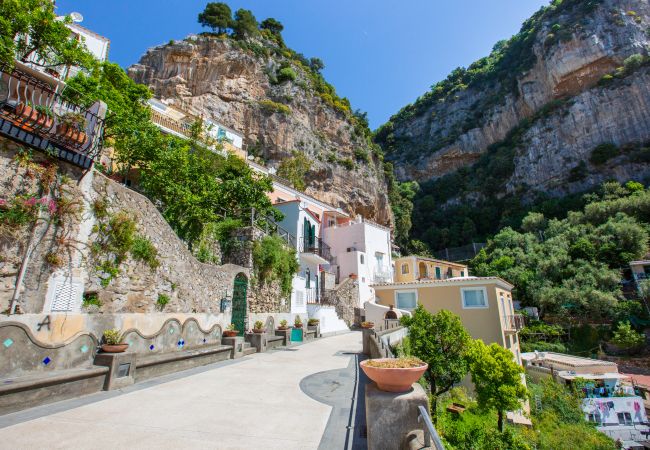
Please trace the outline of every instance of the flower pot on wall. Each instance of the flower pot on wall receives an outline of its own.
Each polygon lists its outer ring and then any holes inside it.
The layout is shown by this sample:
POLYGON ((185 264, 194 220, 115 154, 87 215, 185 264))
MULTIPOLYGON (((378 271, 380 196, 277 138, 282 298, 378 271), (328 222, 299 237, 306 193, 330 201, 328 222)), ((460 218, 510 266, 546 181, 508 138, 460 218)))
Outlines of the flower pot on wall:
POLYGON ((239 333, 239 331, 235 330, 227 330, 223 331, 223 336, 226 337, 236 337, 239 333))
POLYGON ((129 344, 125 343, 122 343, 118 344, 103 344, 101 347, 102 351, 106 353, 121 353, 125 351, 129 346, 129 344))
POLYGON ((21 103, 16 106, 16 114, 27 121, 35 123, 38 119, 40 114, 32 106, 21 103))
POLYGON ((255 329, 254 327, 253 332, 257 334, 261 334, 265 332, 267 330, 263 329, 255 329))
POLYGON ((429 365, 425 363, 419 367, 399 368, 392 368, 372 367, 367 365, 369 361, 385 362, 391 360, 391 358, 383 358, 379 359, 362 361, 360 365, 365 374, 376 383, 379 389, 388 392, 405 392, 409 390, 412 384, 416 382, 424 373, 429 365))

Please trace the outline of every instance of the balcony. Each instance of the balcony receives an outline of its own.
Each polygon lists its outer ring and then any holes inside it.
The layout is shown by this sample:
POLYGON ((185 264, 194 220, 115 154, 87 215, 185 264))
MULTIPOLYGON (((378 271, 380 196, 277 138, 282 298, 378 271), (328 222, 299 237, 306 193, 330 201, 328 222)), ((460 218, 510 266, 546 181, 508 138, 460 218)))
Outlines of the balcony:
POLYGON ((331 264, 332 258, 330 246, 323 242, 322 238, 303 238, 299 240, 299 248, 298 250, 301 256, 307 260, 315 264, 331 264))
POLYGON ((101 102, 96 102, 88 109, 67 100, 59 93, 56 86, 60 87, 60 83, 53 79, 51 84, 29 73, 25 66, 25 70, 17 69, 10 71, 2 68, 0 72, 0 134, 13 140, 50 154, 60 159, 85 169, 89 169, 101 149, 104 120, 106 106, 101 102))
POLYGON ((392 271, 388 268, 376 268, 373 274, 373 282, 378 283, 388 283, 392 281, 393 275, 392 271))
POLYGON ((515 314, 513 315, 508 315, 504 316, 505 328, 506 331, 512 331, 517 332, 521 330, 525 325, 525 317, 521 314, 515 314))

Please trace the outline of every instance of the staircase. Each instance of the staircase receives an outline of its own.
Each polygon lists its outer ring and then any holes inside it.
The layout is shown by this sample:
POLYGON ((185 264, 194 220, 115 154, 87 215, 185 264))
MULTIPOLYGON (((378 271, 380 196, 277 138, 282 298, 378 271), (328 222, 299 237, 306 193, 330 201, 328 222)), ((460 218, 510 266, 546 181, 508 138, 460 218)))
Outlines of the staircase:
POLYGON ((256 348, 252 347, 250 343, 251 342, 244 342, 243 351, 243 355, 246 356, 256 353, 256 348))

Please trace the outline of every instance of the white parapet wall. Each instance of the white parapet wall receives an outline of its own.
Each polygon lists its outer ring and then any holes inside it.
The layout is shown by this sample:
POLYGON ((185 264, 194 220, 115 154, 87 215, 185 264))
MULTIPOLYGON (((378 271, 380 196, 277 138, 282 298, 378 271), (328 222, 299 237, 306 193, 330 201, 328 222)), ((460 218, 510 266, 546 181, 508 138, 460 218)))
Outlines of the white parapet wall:
MULTIPOLYGON (((377 328, 384 328, 386 314, 390 309, 389 307, 375 303, 374 301, 368 301, 364 303, 365 317, 366 322, 373 322, 377 328)), ((396 314, 398 319, 405 315, 409 316, 412 314, 408 311, 399 309, 392 309, 396 314)))
POLYGON ((318 319, 320 322, 320 330, 321 334, 338 333, 349 330, 349 328, 344 321, 339 318, 337 314, 334 306, 315 304, 308 304, 307 309, 308 315, 310 319, 318 319))

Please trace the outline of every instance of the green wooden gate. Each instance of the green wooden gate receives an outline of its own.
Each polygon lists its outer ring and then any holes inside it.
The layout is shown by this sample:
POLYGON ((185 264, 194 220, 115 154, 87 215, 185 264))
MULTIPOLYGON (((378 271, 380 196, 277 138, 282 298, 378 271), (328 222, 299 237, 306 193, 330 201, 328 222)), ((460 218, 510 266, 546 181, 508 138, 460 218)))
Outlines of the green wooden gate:
POLYGON ((248 281, 247 276, 241 273, 235 276, 232 300, 232 318, 231 322, 235 325, 236 330, 238 330, 240 335, 243 335, 245 331, 245 321, 247 309, 247 291, 248 281))

